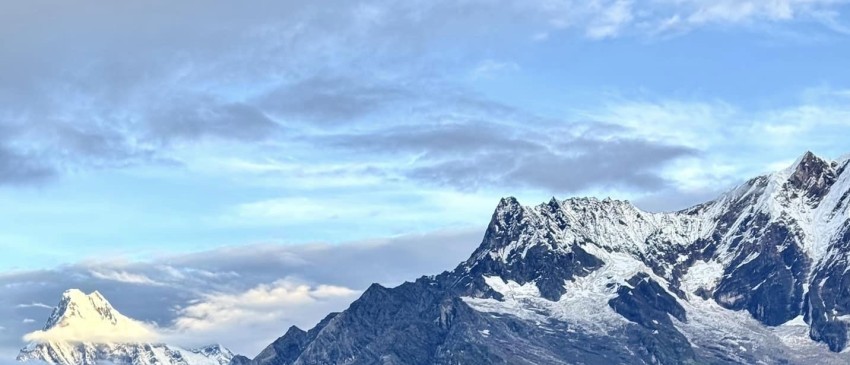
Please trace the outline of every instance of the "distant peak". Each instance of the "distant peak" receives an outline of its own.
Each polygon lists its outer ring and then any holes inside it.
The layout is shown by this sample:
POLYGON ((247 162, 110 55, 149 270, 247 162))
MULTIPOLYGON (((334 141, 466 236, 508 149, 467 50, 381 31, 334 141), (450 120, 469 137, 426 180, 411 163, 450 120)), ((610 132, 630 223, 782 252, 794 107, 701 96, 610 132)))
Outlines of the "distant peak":
POLYGON ((112 306, 101 293, 97 291, 87 294, 78 289, 70 289, 63 292, 62 297, 45 326, 45 330, 58 326, 68 326, 71 322, 82 321, 102 321, 117 324, 120 314, 112 306))
POLYGON ((209 357, 214 356, 220 354, 224 354, 229 355, 229 358, 233 356, 229 349, 220 344, 216 343, 216 344, 207 345, 202 347, 196 348, 189 351, 196 353, 209 357))

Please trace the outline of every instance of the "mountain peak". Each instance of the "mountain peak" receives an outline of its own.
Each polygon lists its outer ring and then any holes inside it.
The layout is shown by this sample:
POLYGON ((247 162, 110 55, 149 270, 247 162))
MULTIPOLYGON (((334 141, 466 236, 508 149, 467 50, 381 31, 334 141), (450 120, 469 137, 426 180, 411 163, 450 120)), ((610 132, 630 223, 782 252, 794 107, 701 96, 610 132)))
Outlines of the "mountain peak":
POLYGON ((827 167, 830 165, 828 161, 816 155, 810 151, 806 151, 803 155, 798 158, 792 166, 794 173, 809 171, 820 168, 827 167))
POLYGON ((515 197, 510 196, 501 198, 496 208, 496 212, 514 211, 518 209, 522 209, 522 205, 519 202, 515 197))
POLYGON ((133 319, 125 316, 119 312, 98 292, 87 294, 77 289, 72 289, 64 292, 59 303, 54 309, 42 330, 33 332, 23 336, 26 341, 38 344, 65 342, 70 343, 131 343, 155 341, 159 336, 154 326, 133 319))
POLYGON ((229 363, 233 355, 228 349, 218 344, 211 345, 195 349, 187 349, 158 342, 162 337, 155 326, 125 316, 118 312, 100 292, 94 291, 88 294, 78 289, 69 289, 62 293, 60 302, 54 309, 43 330, 35 331, 25 335, 23 339, 29 343, 18 355, 18 361, 37 361, 44 363, 58 365, 94 365, 105 362, 121 365, 147 365, 164 364, 187 365, 223 365, 229 363))
POLYGON ((817 156, 809 150, 804 155, 799 158, 791 168, 789 177, 786 186, 795 189, 811 200, 818 201, 826 195, 832 185, 837 180, 837 175, 834 166, 831 162, 817 156))
POLYGON ((69 289, 62 294, 62 298, 44 327, 44 331, 56 327, 66 327, 76 323, 90 323, 93 321, 114 325, 118 325, 122 320, 123 316, 115 310, 102 294, 97 291, 87 294, 78 289, 69 289))

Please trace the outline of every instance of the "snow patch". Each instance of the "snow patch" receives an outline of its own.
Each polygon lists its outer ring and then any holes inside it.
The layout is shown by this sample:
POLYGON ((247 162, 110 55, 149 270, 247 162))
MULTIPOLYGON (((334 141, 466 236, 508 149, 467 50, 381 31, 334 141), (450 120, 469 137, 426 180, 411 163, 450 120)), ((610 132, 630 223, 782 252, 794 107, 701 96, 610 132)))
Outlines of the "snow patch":
POLYGON ((701 289, 711 292, 719 282, 724 272, 724 268, 721 263, 714 261, 707 262, 703 261, 698 261, 689 268, 687 272, 682 278, 680 282, 680 289, 687 294, 689 298, 697 291, 701 289))

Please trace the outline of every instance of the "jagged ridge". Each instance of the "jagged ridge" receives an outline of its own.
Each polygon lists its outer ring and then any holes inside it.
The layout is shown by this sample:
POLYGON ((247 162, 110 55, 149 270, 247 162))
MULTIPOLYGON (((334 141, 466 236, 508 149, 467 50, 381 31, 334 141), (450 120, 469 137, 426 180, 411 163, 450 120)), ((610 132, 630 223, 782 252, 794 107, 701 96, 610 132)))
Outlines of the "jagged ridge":
POLYGON ((850 322, 850 282, 847 278, 850 237, 850 176, 848 160, 828 161, 807 152, 788 169, 754 179, 710 202, 678 212, 649 214, 624 201, 588 199, 557 200, 527 208, 511 197, 500 201, 479 248, 455 270, 389 289, 373 285, 347 311, 331 316, 309 332, 293 329, 253 360, 239 358, 242 364, 431 364, 690 363, 795 363, 849 361, 845 355, 835 353, 847 347, 847 327, 850 322))

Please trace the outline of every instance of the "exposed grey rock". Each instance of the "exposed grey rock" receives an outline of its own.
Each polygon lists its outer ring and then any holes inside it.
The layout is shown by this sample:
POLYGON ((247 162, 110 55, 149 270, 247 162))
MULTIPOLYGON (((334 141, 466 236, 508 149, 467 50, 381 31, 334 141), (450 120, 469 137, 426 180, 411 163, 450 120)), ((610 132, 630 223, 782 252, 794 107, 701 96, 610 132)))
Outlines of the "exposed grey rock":
MULTIPOLYGON (((775 364, 849 363, 850 355, 837 353, 847 347, 850 316, 850 176, 846 161, 826 161, 808 152, 789 169, 749 181, 713 201, 675 213, 648 213, 622 201, 589 199, 554 200, 534 207, 523 206, 513 197, 499 202, 479 248, 454 270, 389 288, 374 284, 344 312, 328 317, 308 332, 293 328, 251 361, 251 365, 388 364, 700 364, 757 363, 775 364)), ((241 357, 232 364, 246 364, 241 357)))

